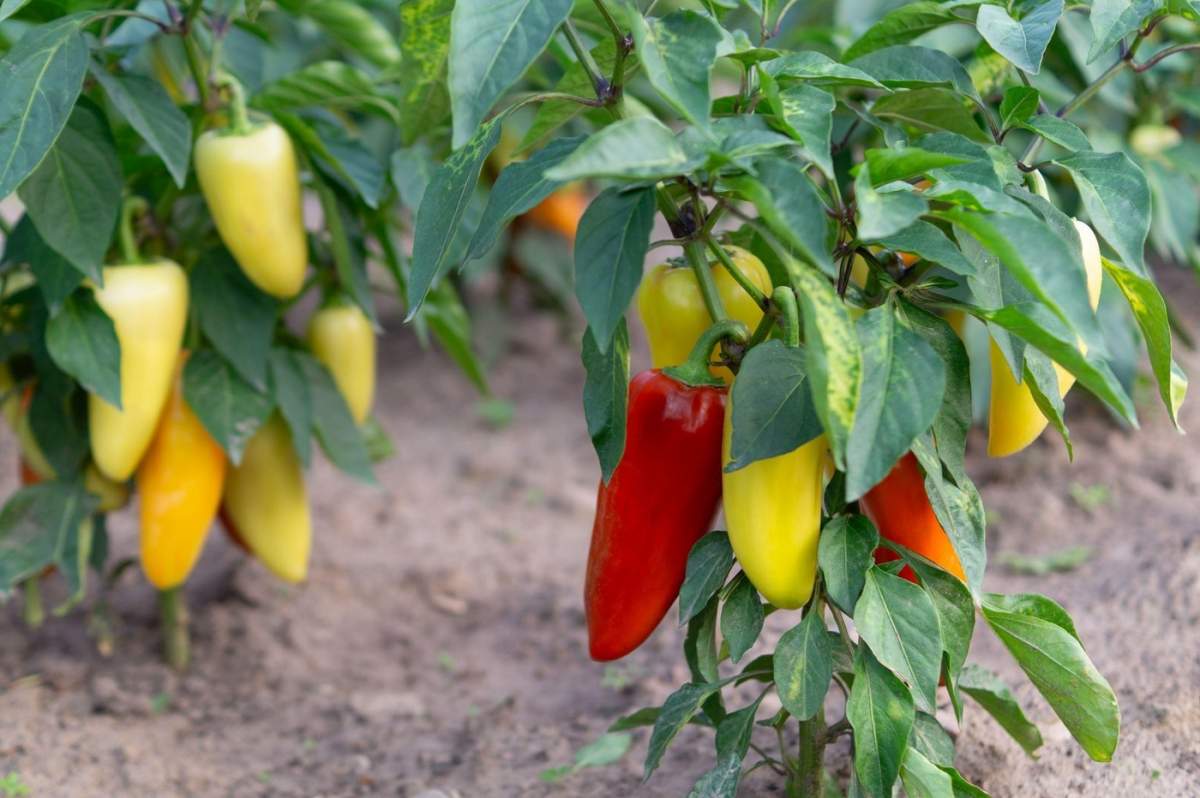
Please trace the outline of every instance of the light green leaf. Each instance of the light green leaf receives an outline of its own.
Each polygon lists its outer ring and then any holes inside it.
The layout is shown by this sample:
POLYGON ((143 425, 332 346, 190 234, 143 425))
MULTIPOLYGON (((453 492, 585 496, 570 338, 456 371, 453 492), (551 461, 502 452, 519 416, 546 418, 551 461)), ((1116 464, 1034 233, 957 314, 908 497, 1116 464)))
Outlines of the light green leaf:
POLYGON ((581 144, 564 161, 543 173, 546 179, 563 182, 592 177, 628 178, 645 180, 661 179, 686 172, 690 160, 670 129, 653 117, 636 117, 611 124, 591 136, 581 144))
POLYGON ((802 721, 812 718, 823 706, 833 673, 832 644, 822 616, 810 609, 798 625, 784 633, 776 646, 773 663, 774 678, 781 703, 793 716, 802 721))
POLYGON ((864 585, 866 572, 873 564, 873 553, 879 542, 879 535, 873 524, 863 515, 838 516, 829 520, 821 532, 818 556, 826 590, 832 602, 845 612, 852 615, 864 585))
POLYGON ((1045 51, 1053 35, 1064 6, 1063 0, 1034 0, 1023 4, 1023 14, 1019 20, 1013 18, 1004 7, 992 5, 980 6, 976 23, 979 33, 993 48, 1021 70, 1031 74, 1038 74, 1045 51))
POLYGON ((709 87, 710 77, 722 38, 722 30, 708 17, 690 10, 678 10, 660 19, 648 19, 640 14, 630 14, 635 46, 650 82, 662 97, 684 118, 696 125, 708 126, 710 99, 709 87))
POLYGON ((854 663, 854 677, 846 707, 846 714, 854 732, 854 772, 861 787, 876 798, 888 798, 899 772, 915 714, 912 696, 900 679, 880 663, 866 646, 858 646, 854 663))
POLYGON ((864 586, 855 608, 855 627, 879 660, 908 683, 919 706, 927 712, 936 711, 936 693, 941 664, 942 645, 937 614, 929 595, 920 587, 875 565, 866 572, 864 586))

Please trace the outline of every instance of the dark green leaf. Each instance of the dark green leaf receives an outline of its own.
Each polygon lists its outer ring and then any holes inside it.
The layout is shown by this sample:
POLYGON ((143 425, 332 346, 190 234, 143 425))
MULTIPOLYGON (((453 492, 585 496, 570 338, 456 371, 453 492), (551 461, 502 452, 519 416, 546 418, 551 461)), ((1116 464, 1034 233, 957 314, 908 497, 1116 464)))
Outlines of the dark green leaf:
POLYGON ((893 9, 876 22, 845 50, 843 60, 851 61, 871 52, 894 45, 905 44, 928 32, 959 19, 950 9, 936 2, 921 0, 893 9))
POLYGON ((958 60, 939 50, 918 46, 895 45, 877 50, 854 60, 850 65, 868 73, 890 88, 907 88, 948 87, 967 97, 976 97, 977 93, 968 73, 958 60))
POLYGON ((113 322, 101 308, 90 291, 80 291, 68 296, 59 311, 51 317, 46 328, 46 346, 55 363, 65 372, 77 379, 84 388, 120 410, 121 404, 121 351, 113 322))
POLYGON ((600 352, 606 352, 640 283, 645 256, 648 248, 655 215, 655 200, 653 188, 649 187, 625 192, 617 188, 610 188, 601 193, 590 205, 580 221, 574 254, 576 294, 600 352))
POLYGON ((585 332, 582 349, 582 360, 587 375, 583 396, 584 415, 587 421, 589 434, 600 462, 603 480, 607 483, 620 462, 625 446, 626 424, 626 410, 628 403, 630 370, 628 330, 622 318, 607 353, 601 353, 590 328, 585 332))
POLYGON ((766 342, 754 348, 746 355, 733 386, 729 411, 732 415, 732 433, 729 461, 724 470, 730 472, 755 462, 790 452, 820 435, 822 429, 806 379, 804 350, 787 346, 781 341, 775 340, 766 342))
POLYGON ((873 564, 873 553, 879 542, 879 535, 873 524, 863 515, 834 517, 822 529, 819 546, 819 561, 826 591, 833 603, 845 612, 852 615, 864 585, 866 572, 873 564))
POLYGON ((1006 90, 1000 107, 1001 127, 1007 130, 1023 123, 1036 113, 1039 106, 1040 94, 1036 88, 1025 86, 1013 86, 1006 90))
POLYGON ((955 478, 964 473, 964 460, 967 434, 972 420, 972 403, 970 363, 962 340, 947 321, 905 302, 902 306, 901 322, 918 334, 931 346, 945 367, 945 387, 941 404, 933 423, 932 430, 938 454, 955 478))
MULTIPOLYGON (((714 595, 705 606, 703 610, 688 622, 683 648, 686 661, 693 681, 697 683, 713 683, 718 681, 719 650, 717 640, 719 596, 714 595)), ((718 721, 722 715, 721 698, 718 693, 705 702, 705 713, 718 721)))
POLYGON ((273 111, 291 111, 303 108, 335 109, 368 113, 385 118, 394 123, 401 122, 401 115, 394 103, 383 94, 368 75, 354 66, 338 61, 319 61, 288 73, 260 89, 253 99, 255 105, 273 111))
POLYGON ((23 215, 5 241, 3 264, 15 264, 25 263, 30 266, 48 310, 52 313, 57 312, 63 302, 83 281, 84 275, 72 265, 70 261, 53 250, 45 243, 28 215, 23 215))
POLYGON ((878 99, 871 108, 871 114, 884 120, 893 120, 921 131, 949 131, 979 142, 990 142, 990 136, 977 123, 961 95, 944 88, 924 88, 884 96, 878 99))
POLYGON ((678 10, 660 19, 648 19, 640 14, 630 14, 635 46, 649 81, 663 98, 685 119, 702 127, 708 124, 710 102, 709 95, 710 76, 722 38, 722 30, 708 17, 690 10, 678 10))
POLYGON ((758 592, 748 578, 743 575, 737 579, 725 602, 720 617, 720 628, 722 636, 728 645, 731 662, 737 663, 741 658, 756 642, 763 626, 765 614, 758 592))
POLYGON ((515 83, 542 51, 571 10, 571 0, 457 0, 452 13, 449 58, 449 88, 453 112, 453 145, 457 148, 478 137, 477 126, 500 98, 515 83))
POLYGON ((986 516, 982 500, 975 486, 964 474, 956 475, 956 482, 943 478, 941 463, 933 446, 926 438, 918 439, 913 449, 925 473, 925 490, 936 516, 952 543, 973 594, 977 594, 981 589, 986 563, 986 516))
POLYGON ((313 153, 314 160, 325 170, 334 174, 351 193, 357 194, 369 208, 378 208, 386 183, 386 168, 364 142, 349 135, 341 126, 319 118, 310 119, 310 124, 323 146, 319 152, 313 153))
POLYGON ((948 732, 944 729, 935 716, 924 712, 916 712, 910 736, 910 747, 919 751, 924 757, 937 766, 953 767, 955 755, 955 742, 948 732))
POLYGON ((732 186, 754 204, 772 232, 827 275, 834 276, 835 270, 832 259, 833 231, 821 196, 801 167, 792 162, 777 158, 765 158, 758 161, 759 179, 741 178, 730 182, 732 186))
POLYGON ((818 166, 828 178, 834 175, 831 153, 831 129, 836 100, 831 93, 804 83, 778 88, 778 84, 767 76, 764 80, 764 85, 778 124, 790 136, 800 143, 802 152, 818 166))
POLYGON ((451 16, 455 0, 406 0, 400 4, 401 33, 400 40, 401 60, 398 66, 393 67, 400 111, 403 141, 409 143, 433 127, 439 125, 449 112, 450 102, 445 80, 450 43, 451 16))
POLYGON ((918 221, 898 231, 873 240, 896 252, 903 252, 915 254, 921 258, 938 264, 950 271, 965 276, 969 276, 975 274, 975 266, 963 256, 961 252, 949 238, 935 225, 922 221, 918 221))
POLYGON ((191 354, 183 371, 183 386, 184 398, 219 445, 224 449, 233 465, 240 463, 247 443, 267 419, 274 408, 274 401, 264 393, 257 390, 240 376, 232 365, 212 349, 201 349, 191 354))
POLYGON ((1157 0, 1094 0, 1089 16, 1093 37, 1092 44, 1087 56, 1087 62, 1090 64, 1113 47, 1126 36, 1138 30, 1148 15, 1163 4, 1157 0))
POLYGON ((66 572, 81 575, 86 564, 88 547, 80 546, 77 538, 98 501, 84 490, 81 484, 49 481, 20 489, 10 496, 0 513, 0 595, 6 594, 24 579, 38 576, 47 565, 57 564, 66 572))
POLYGON ((971 160, 952 153, 927 151, 915 146, 881 149, 868 149, 865 154, 871 185, 877 187, 894 181, 905 180, 927 173, 935 169, 967 163, 971 160))
POLYGON ((1052 114, 1037 114, 1022 122, 1020 126, 1037 134, 1049 141, 1072 152, 1092 150, 1091 144, 1086 135, 1078 126, 1068 120, 1062 119, 1052 114))
POLYGON ((1028 719, 1019 703, 1008 687, 996 674, 974 663, 969 663, 962 669, 958 683, 959 689, 976 701, 1027 753, 1032 755, 1044 743, 1038 727, 1028 719))
POLYGON ((666 700, 656 721, 649 741, 644 770, 643 781, 648 780, 658 766, 664 753, 679 731, 699 710, 702 703, 720 688, 714 685, 700 684, 685 684, 666 700))
POLYGON ((1143 171, 1124 153, 1108 153, 1080 152, 1056 162, 1071 173, 1092 223, 1101 237, 1117 251, 1126 265, 1134 269, 1139 276, 1148 277, 1144 258, 1144 245, 1150 228, 1151 198, 1149 187, 1143 171))
POLYGON ((104 89, 114 106, 162 160, 178 186, 182 188, 186 181, 191 152, 192 130, 187 117, 174 103, 158 81, 137 74, 114 74, 94 65, 91 72, 104 89))
POLYGON ((289 428, 294 448, 303 466, 307 468, 311 461, 311 432, 313 424, 313 413, 312 400, 304 366, 298 351, 283 347, 273 347, 269 356, 269 369, 271 394, 289 428))
POLYGON ((485 394, 489 393, 487 377, 472 347, 470 319, 455 288, 448 280, 432 288, 417 320, 426 324, 440 344, 478 390, 485 394))
POLYGON ((779 80, 804 80, 817 85, 838 86, 855 86, 868 88, 883 89, 884 85, 869 74, 860 69, 839 63, 817 51, 802 51, 787 54, 780 58, 767 62, 765 66, 766 73, 779 80))
POLYGON ((872 186, 869 171, 861 170, 855 181, 855 191, 857 203, 857 230, 864 239, 870 240, 882 238, 895 234, 911 226, 929 210, 928 203, 920 194, 907 188, 896 188, 896 190, 878 191, 872 186))
POLYGON ((688 798, 735 798, 741 778, 742 757, 730 754, 718 758, 716 765, 699 779, 688 794, 688 798))
POLYGON ((341 286, 373 323, 378 323, 372 292, 368 279, 364 245, 353 226, 356 219, 343 204, 330 186, 322 180, 316 180, 315 185, 322 209, 325 225, 329 232, 334 263, 341 286))
POLYGON ((785 709, 801 721, 812 718, 822 707, 833 674, 832 645, 822 616, 810 609, 798 625, 784 633, 777 644, 774 656, 774 677, 779 697, 785 709))
POLYGON ((941 639, 948 661, 948 668, 951 678, 956 677, 964 663, 970 646, 975 624, 975 606, 971 593, 965 584, 955 576, 908 551, 903 551, 902 555, 919 577, 921 585, 930 597, 938 618, 941 639))
POLYGON ((857 630, 883 664, 892 669, 911 686, 918 705, 926 711, 933 712, 936 708, 936 693, 941 663, 942 646, 937 615, 931 600, 923 589, 900 577, 886 572, 877 566, 867 570, 864 586, 855 608, 854 619, 857 630))
POLYGON ((328 370, 313 358, 305 354, 295 353, 305 372, 309 386, 312 409, 312 428, 325 454, 337 468, 367 484, 377 484, 362 435, 350 412, 345 400, 328 370))
POLYGON ((919 751, 910 747, 905 753, 901 767, 900 774, 907 798, 954 798, 951 777, 940 769, 919 751))
POLYGON ((278 311, 278 302, 253 286, 225 249, 206 252, 189 274, 191 308, 195 312, 201 329, 217 350, 252 385, 259 389, 266 388, 267 361, 278 311))
POLYGON ((854 771, 861 787, 876 798, 888 798, 892 793, 891 789, 899 773, 915 713, 912 696, 903 683, 877 660, 866 646, 859 646, 855 657, 853 682, 846 707, 847 717, 854 731, 854 771))
POLYGON ((578 146, 570 156, 544 172, 545 179, 563 182, 586 178, 606 177, 654 180, 667 178, 685 172, 692 163, 672 131, 654 117, 636 117, 610 124, 592 135, 578 146))
POLYGON ((679 596, 680 623, 685 624, 701 612, 725 582, 735 559, 727 534, 722 531, 713 531, 708 533, 694 545, 689 555, 684 582, 680 589, 679 596))

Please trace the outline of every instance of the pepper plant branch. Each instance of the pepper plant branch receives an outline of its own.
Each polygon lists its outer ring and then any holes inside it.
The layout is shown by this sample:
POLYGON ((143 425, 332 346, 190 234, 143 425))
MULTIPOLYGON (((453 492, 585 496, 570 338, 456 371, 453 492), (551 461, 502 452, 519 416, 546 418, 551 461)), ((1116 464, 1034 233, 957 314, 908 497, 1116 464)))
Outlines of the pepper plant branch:
POLYGON ((144 198, 135 195, 126 198, 122 206, 119 224, 119 248, 123 261, 130 264, 136 263, 140 261, 137 238, 134 228, 134 219, 138 214, 145 213, 148 209, 148 203, 144 198))
POLYGON ((44 623, 45 614, 38 575, 27 578, 23 584, 24 603, 23 614, 23 620, 30 629, 37 629, 44 623))
POLYGON ((760 308, 766 308, 768 301, 766 294, 746 276, 744 272, 737 266, 727 252, 710 234, 703 239, 708 248, 717 258, 733 278, 760 308))
POLYGON ((568 17, 562 25, 562 29, 571 47, 579 61, 587 73, 590 79, 598 100, 603 100, 608 92, 608 82, 602 75, 599 68, 581 39, 572 20, 568 17))
POLYGON ((1200 42, 1191 42, 1170 47, 1160 51, 1140 64, 1133 64, 1132 68, 1135 73, 1142 73, 1150 69, 1166 58, 1177 53, 1193 50, 1200 50, 1200 42))

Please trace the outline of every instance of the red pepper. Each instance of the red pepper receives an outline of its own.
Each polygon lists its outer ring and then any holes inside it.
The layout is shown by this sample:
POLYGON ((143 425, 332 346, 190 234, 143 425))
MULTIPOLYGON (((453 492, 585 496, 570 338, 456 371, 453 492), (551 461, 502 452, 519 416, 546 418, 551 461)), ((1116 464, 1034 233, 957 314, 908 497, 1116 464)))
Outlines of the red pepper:
MULTIPOLYGON (((876 527, 884 540, 899 544, 923 556, 964 581, 965 575, 952 543, 938 520, 926 494, 923 474, 914 455, 910 452, 903 456, 884 479, 860 499, 860 508, 876 527)), ((875 560, 879 563, 897 560, 899 556, 884 545, 876 549, 875 560)), ((915 573, 907 564, 901 572, 901 576, 913 582, 918 581, 915 573)))
POLYGON ((684 579, 688 555, 694 543, 710 529, 721 495, 721 446, 727 391, 707 370, 708 355, 719 338, 745 335, 745 327, 737 322, 717 324, 703 336, 686 365, 676 369, 650 370, 638 374, 630 383, 625 451, 608 484, 600 483, 585 582, 585 602, 591 658, 601 661, 615 660, 631 653, 649 637, 673 604, 684 579))

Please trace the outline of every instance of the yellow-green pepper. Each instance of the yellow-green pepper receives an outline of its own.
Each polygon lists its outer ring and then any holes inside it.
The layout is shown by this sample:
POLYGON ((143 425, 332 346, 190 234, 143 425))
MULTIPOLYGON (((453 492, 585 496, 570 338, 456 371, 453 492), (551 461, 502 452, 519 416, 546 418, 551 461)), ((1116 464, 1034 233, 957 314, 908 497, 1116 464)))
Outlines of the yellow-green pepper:
POLYGON ((372 407, 376 380, 376 341, 371 322, 357 305, 341 300, 320 309, 311 318, 308 331, 309 345, 316 358, 329 369, 350 410, 355 422, 361 425, 366 419, 372 407))

